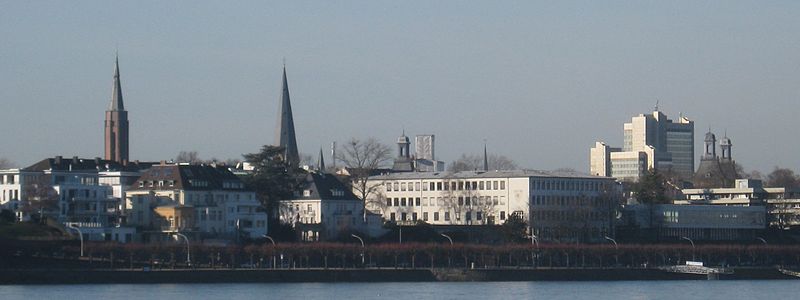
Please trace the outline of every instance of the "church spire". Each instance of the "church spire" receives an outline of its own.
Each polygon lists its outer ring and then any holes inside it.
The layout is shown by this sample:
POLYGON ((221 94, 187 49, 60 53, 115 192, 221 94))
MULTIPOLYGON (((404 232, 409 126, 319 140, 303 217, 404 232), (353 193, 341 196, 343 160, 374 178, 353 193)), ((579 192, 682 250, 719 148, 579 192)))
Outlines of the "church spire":
POLYGON ((118 55, 115 55, 115 68, 113 80, 112 96, 111 101, 108 108, 109 111, 124 111, 124 107, 122 93, 119 70, 118 55))
POLYGON ((484 156, 483 167, 483 171, 488 171, 489 167, 488 166, 488 158, 486 142, 484 140, 484 156))
POLYGON ((284 148, 286 155, 285 159, 292 167, 297 167, 299 163, 299 155, 297 145, 289 92, 285 65, 283 66, 282 91, 280 102, 277 133, 277 145, 284 148))
POLYGON ((123 104, 123 100, 119 70, 118 55, 115 55, 115 68, 113 81, 111 101, 105 114, 104 131, 104 156, 106 160, 116 161, 123 164, 127 163, 129 159, 129 126, 128 117, 123 104))
POLYGON ((319 155, 317 165, 317 167, 320 172, 324 172, 325 170, 325 166, 323 152, 322 147, 320 147, 319 155))

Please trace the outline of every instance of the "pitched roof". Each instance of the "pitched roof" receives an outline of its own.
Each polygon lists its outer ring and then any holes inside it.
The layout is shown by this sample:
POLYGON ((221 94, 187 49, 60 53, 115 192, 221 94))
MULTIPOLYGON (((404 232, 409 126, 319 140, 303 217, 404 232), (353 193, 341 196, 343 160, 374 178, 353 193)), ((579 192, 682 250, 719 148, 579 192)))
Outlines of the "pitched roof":
POLYGON ((221 166, 176 164, 153 166, 142 174, 131 187, 131 190, 173 190, 177 189, 186 190, 245 190, 244 183, 238 177, 225 167, 221 166), (157 183, 163 181, 172 183, 162 185, 149 183, 157 183))
POLYGON ((116 161, 97 158, 89 159, 80 158, 76 156, 71 158, 64 158, 60 155, 52 158, 46 158, 23 169, 26 171, 46 171, 50 170, 65 171, 140 171, 148 168, 156 163, 148 162, 133 162, 123 165, 116 161))
POLYGON ((350 188, 340 181, 332 174, 320 173, 312 172, 307 175, 301 183, 300 194, 294 196, 297 199, 310 199, 331 200, 343 200, 360 201, 352 192, 350 188), (305 190, 310 193, 305 194, 305 190))
POLYGON ((284 148, 286 152, 286 161, 296 167, 299 162, 299 155, 297 146, 296 137, 290 100, 286 71, 285 66, 283 70, 282 92, 280 102, 277 133, 277 145, 284 148))

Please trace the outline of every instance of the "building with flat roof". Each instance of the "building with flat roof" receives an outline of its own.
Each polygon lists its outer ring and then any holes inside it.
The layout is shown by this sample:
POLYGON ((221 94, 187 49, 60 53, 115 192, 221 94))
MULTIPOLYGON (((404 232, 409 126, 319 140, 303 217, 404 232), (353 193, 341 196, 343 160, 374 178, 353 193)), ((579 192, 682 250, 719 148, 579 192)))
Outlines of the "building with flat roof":
POLYGON ((632 118, 630 122, 623 125, 623 146, 619 148, 610 147, 602 142, 597 142, 594 147, 590 149, 590 173, 599 176, 610 176, 626 181, 636 181, 646 170, 651 168, 664 171, 671 171, 684 178, 689 179, 694 175, 694 122, 685 117, 681 116, 675 121, 671 120, 657 108, 650 114, 641 114, 632 118))
POLYGON ((761 180, 747 179, 735 179, 733 187, 702 188, 681 189, 682 197, 673 204, 684 205, 743 206, 750 206, 765 207, 768 226, 776 228, 785 229, 800 226, 800 190, 777 187, 763 187, 761 180))
POLYGON ((604 236, 612 234, 613 214, 618 202, 618 187, 613 178, 594 176, 570 172, 548 172, 528 170, 511 171, 414 172, 390 173, 370 177, 368 183, 372 186, 380 186, 367 199, 367 208, 382 215, 385 221, 401 224, 415 224, 418 220, 434 225, 502 225, 512 215, 517 215, 529 222, 534 235, 543 240, 560 241, 602 241, 604 236))

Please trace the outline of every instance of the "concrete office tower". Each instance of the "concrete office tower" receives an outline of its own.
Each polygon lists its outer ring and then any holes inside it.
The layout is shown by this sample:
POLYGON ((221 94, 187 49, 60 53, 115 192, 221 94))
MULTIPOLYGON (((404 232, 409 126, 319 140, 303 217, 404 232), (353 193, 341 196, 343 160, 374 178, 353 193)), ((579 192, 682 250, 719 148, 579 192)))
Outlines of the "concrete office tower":
POLYGON ((118 56, 115 60, 115 68, 111 101, 105 115, 104 131, 105 159, 118 162, 125 165, 129 160, 129 125, 127 113, 124 108, 121 84, 119 71, 118 56))
POLYGON ((625 123, 623 127, 624 139, 622 148, 612 148, 601 142, 596 143, 595 147, 590 150, 590 170, 593 175, 617 177, 621 180, 636 181, 647 169, 652 168, 664 171, 671 171, 687 179, 692 177, 694 172, 694 122, 682 116, 676 121, 671 120, 656 108, 651 114, 641 114, 632 118, 630 123, 625 123))
POLYGON ((294 125, 288 86, 285 65, 283 71, 282 89, 276 137, 276 144, 285 149, 285 158, 289 165, 295 168, 299 166, 299 155, 297 145, 294 125))

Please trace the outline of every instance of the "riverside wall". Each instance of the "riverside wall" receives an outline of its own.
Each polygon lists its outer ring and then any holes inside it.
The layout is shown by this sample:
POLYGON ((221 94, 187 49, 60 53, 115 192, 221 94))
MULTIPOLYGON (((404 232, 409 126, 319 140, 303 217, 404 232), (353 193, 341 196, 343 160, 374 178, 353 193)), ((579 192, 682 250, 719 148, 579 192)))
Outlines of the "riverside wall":
MULTIPOLYGON (((600 269, 408 269, 280 269, 276 270, 264 269, 199 269, 153 270, 52 269, 8 269, 0 270, 0 284, 126 284, 130 283, 143 284, 170 283, 276 283, 299 282, 423 282, 446 281, 604 281, 627 280, 706 280, 706 275, 673 273, 655 269, 636 269, 622 268, 600 269)), ((720 277, 720 279, 794 279, 798 278, 784 274, 775 268, 744 268, 735 270, 733 274, 720 277)))

